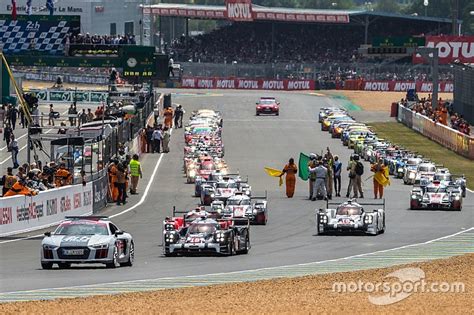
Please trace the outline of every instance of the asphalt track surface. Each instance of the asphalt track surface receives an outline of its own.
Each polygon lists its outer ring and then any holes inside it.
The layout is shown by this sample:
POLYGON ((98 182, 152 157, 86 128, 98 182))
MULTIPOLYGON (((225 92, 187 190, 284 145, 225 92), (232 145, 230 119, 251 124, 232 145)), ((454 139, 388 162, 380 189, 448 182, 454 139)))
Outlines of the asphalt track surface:
MULTIPOLYGON (((117 225, 134 236, 136 247, 136 259, 134 267, 109 270, 101 266, 80 266, 65 270, 41 270, 39 262, 40 238, 18 239, 24 236, 0 239, 0 292, 7 292, 113 282, 131 280, 207 274, 320 261, 339 258, 423 242, 458 232, 473 226, 474 194, 468 193, 461 212, 437 211, 408 211, 409 191, 412 186, 404 186, 400 180, 392 179, 392 185, 386 190, 386 233, 378 236, 315 236, 315 209, 323 207, 325 202, 307 200, 308 192, 307 182, 298 181, 294 199, 285 198, 284 187, 278 187, 278 179, 265 175, 263 166, 282 168, 290 157, 298 158, 300 152, 320 152, 329 146, 334 153, 340 156, 345 166, 351 152, 340 144, 340 140, 333 139, 325 132, 321 132, 317 119, 318 109, 329 102, 326 98, 300 93, 284 93, 225 91, 218 91, 210 95, 193 95, 194 91, 174 96, 174 102, 182 104, 187 112, 186 118, 193 109, 210 108, 222 111, 224 119, 223 137, 226 148, 226 159, 232 170, 248 176, 255 196, 268 191, 269 203, 269 221, 267 226, 251 226, 252 249, 249 254, 230 257, 182 257, 164 258, 161 246, 162 220, 171 213, 172 206, 176 205, 178 209, 192 209, 199 200, 193 197, 193 186, 185 184, 182 168, 183 129, 173 130, 171 153, 163 155, 147 195, 143 195, 160 158, 158 154, 146 154, 142 161, 146 176, 140 183, 140 195, 131 197, 127 206, 108 208, 104 213, 110 215, 128 209, 142 198, 144 203, 112 219, 117 225), (255 116, 255 102, 259 96, 272 94, 281 101, 280 116, 255 116)), ((372 201, 372 183, 370 179, 364 183, 366 201, 372 201)), ((347 186, 347 173, 343 173, 343 195, 347 186)), ((367 164, 364 178, 369 177, 367 164)))

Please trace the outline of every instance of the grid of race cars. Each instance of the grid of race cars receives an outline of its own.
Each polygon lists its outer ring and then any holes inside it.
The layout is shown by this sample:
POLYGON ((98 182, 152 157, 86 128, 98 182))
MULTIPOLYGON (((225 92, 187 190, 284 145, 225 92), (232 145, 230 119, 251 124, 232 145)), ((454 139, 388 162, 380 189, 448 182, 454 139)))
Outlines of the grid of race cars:
MULTIPOLYGON (((193 112, 184 132, 184 148, 183 169, 187 183, 194 185, 194 194, 199 200, 199 206, 192 210, 173 208, 173 213, 163 221, 162 246, 165 257, 189 254, 211 254, 222 255, 247 254, 250 249, 250 224, 266 225, 268 221, 267 195, 255 196, 247 179, 237 173, 230 173, 228 165, 224 159, 225 149, 222 139, 223 121, 221 113, 210 109, 202 109, 193 112)), ((463 175, 453 175, 447 169, 379 137, 365 124, 355 121, 345 110, 338 108, 321 108, 319 114, 321 129, 329 132, 333 138, 340 138, 343 144, 367 161, 373 163, 383 157, 390 174, 413 186, 409 198, 410 209, 438 209, 461 210, 466 191, 466 181, 463 175)), ((69 268, 72 263, 103 263, 109 268, 133 265, 135 255, 133 237, 116 226, 107 217, 99 216, 66 217, 53 233, 47 232, 41 244, 41 264, 43 269, 51 269, 55 263, 60 268, 69 268)), ((316 211, 316 234, 325 234, 331 232, 358 232, 374 235, 385 232, 385 203, 361 202, 350 199, 341 203, 327 201, 326 208, 316 211), (376 208, 370 211, 363 208, 376 208)))
POLYGON ((367 125, 355 121, 345 110, 338 108, 321 108, 319 115, 319 121, 321 125, 321 129, 329 132, 333 138, 340 138, 342 143, 366 161, 373 163, 382 158, 385 165, 389 167, 389 174, 403 180, 404 184, 413 186, 409 198, 409 209, 436 209, 461 210, 463 199, 466 195, 466 180, 463 174, 453 174, 442 165, 438 165, 414 152, 403 149, 399 146, 377 136, 367 125))

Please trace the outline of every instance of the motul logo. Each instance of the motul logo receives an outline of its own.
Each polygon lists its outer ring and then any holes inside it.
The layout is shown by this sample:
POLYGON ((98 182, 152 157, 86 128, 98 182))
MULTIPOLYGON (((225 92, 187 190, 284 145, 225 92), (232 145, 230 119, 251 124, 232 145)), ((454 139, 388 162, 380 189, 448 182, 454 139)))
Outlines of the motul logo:
POLYGON ((253 20, 252 13, 252 7, 251 0, 227 0, 226 2, 227 16, 228 19, 236 21, 251 21, 253 20))
POLYGON ((309 90, 310 88, 310 82, 308 81, 289 81, 288 84, 288 90, 309 90))
MULTIPOLYGON (((474 36, 426 36, 426 47, 438 49, 439 61, 440 64, 447 64, 453 62, 454 60, 458 60, 462 63, 474 63, 474 36)), ((427 61, 419 55, 415 54, 413 58, 414 63, 426 63, 427 61)))

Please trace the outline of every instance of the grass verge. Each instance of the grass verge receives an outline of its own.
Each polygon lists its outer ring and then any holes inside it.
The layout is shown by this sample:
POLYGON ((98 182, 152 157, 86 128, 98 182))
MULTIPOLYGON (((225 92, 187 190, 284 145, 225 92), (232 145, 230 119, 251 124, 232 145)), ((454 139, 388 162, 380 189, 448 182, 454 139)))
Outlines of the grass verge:
POLYGON ((369 124, 379 136, 412 151, 417 152, 438 164, 442 164, 450 170, 454 174, 465 174, 467 181, 467 187, 472 190, 474 190, 474 162, 466 158, 459 155, 405 126, 400 123, 394 122, 390 122, 388 123, 369 123, 369 124))

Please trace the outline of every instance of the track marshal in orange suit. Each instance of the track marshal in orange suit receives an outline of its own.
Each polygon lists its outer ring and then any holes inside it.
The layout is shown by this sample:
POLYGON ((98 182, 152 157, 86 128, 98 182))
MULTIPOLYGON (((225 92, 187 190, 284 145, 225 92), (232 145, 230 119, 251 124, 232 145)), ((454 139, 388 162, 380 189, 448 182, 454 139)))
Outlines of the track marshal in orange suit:
POLYGON ((283 174, 281 176, 286 173, 286 178, 285 182, 286 186, 286 194, 288 198, 292 198, 294 194, 296 181, 297 167, 295 163, 293 158, 289 158, 289 163, 285 165, 284 169, 282 171, 283 174))

